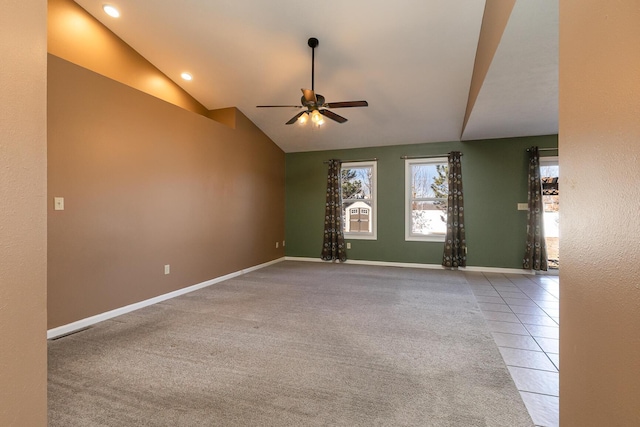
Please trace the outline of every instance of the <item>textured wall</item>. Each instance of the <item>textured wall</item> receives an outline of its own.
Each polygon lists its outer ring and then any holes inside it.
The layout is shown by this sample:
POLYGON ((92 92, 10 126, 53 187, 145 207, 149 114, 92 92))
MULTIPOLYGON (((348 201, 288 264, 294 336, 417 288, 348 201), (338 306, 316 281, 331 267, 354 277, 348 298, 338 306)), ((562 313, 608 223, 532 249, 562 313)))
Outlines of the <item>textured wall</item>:
POLYGON ((3 2, 0 17, 0 126, 0 245, 0 426, 45 426, 47 418, 46 393, 46 191, 46 2, 31 0, 3 2))
POLYGON ((319 257, 322 243, 327 166, 322 162, 333 157, 344 160, 378 158, 378 239, 374 241, 351 240, 352 247, 347 254, 351 259, 434 264, 441 264, 444 243, 405 241, 405 189, 405 173, 403 156, 443 154, 453 150, 463 151, 463 182, 465 195, 466 231, 469 266, 521 268, 526 236, 526 212, 516 210, 517 203, 526 201, 527 159, 525 148, 535 145, 546 147, 557 147, 557 135, 550 136, 477 141, 379 147, 351 150, 323 151, 287 154, 287 195, 286 256, 319 257))
POLYGON ((560 312, 560 347, 562 362, 560 373, 560 420, 562 426, 640 426, 640 223, 637 218, 640 202, 640 49, 640 7, 636 0, 605 2, 594 0, 571 0, 560 2, 560 164, 562 171, 561 246, 562 254, 560 312))
POLYGON ((183 109, 54 56, 49 55, 48 121, 49 198, 65 197, 65 211, 49 210, 49 252, 48 291, 49 329, 279 258, 284 255, 281 243, 284 237, 284 153, 240 112, 236 112, 236 129, 183 109), (171 274, 164 275, 164 264, 171 265, 171 274))

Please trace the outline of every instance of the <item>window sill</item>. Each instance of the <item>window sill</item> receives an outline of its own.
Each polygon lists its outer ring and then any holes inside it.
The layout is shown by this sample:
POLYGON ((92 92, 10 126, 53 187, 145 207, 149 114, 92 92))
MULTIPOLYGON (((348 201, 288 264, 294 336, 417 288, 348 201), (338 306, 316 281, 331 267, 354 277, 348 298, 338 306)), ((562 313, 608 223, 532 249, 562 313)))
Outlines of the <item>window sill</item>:
POLYGON ((446 236, 439 236, 433 235, 435 236, 405 236, 405 241, 411 241, 430 242, 444 242, 446 236))
POLYGON ((361 234, 363 235, 357 234, 349 234, 345 233, 344 235, 344 239, 347 240, 377 240, 377 236, 372 234, 361 234))

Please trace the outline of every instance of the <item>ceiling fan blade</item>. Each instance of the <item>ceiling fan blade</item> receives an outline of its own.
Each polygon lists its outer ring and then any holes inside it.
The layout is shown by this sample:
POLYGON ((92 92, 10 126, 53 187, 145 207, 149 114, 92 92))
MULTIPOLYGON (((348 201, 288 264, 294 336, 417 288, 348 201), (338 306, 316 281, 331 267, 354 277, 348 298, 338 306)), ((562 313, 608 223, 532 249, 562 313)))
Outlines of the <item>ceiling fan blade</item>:
POLYGON ((331 119, 339 123, 343 123, 347 121, 347 119, 329 110, 321 109, 323 110, 319 110, 320 113, 326 117, 331 119))
POLYGON ((283 107, 288 108, 302 108, 302 106, 298 105, 258 105, 260 106, 256 106, 256 108, 279 108, 283 107))
POLYGON ((358 107, 364 107, 368 106, 368 102, 366 101, 348 101, 346 102, 337 102, 327 103, 323 106, 330 108, 337 108, 358 107))
POLYGON ((317 99, 315 94, 313 90, 305 89, 300 89, 302 90, 304 99, 308 102, 310 102, 317 103, 317 99))
POLYGON ((302 111, 296 115, 287 122, 286 121, 286 125, 290 125, 296 122, 300 116, 306 113, 306 111, 302 111))

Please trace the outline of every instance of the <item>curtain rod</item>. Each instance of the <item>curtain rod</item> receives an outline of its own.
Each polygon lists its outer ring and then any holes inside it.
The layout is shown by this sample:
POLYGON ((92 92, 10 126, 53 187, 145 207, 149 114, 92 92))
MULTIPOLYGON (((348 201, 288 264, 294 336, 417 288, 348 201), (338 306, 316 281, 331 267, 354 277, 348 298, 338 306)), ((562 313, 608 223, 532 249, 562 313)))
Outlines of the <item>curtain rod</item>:
MULTIPOLYGON (((557 148, 539 148, 538 151, 556 151, 559 149, 557 148)), ((526 151, 529 152, 530 150, 530 148, 527 148, 526 151)))
MULTIPOLYGON (((449 153, 445 153, 447 154, 430 155, 416 156, 402 156, 399 158, 404 159, 416 159, 433 158, 448 157, 449 155, 449 153)), ((461 156, 464 154, 460 153, 461 156)))
MULTIPOLYGON (((340 163, 348 163, 363 162, 376 161, 379 159, 374 157, 375 158, 368 159, 364 159, 346 160, 339 160, 340 163)), ((322 163, 327 164, 328 164, 330 160, 326 160, 322 163)))

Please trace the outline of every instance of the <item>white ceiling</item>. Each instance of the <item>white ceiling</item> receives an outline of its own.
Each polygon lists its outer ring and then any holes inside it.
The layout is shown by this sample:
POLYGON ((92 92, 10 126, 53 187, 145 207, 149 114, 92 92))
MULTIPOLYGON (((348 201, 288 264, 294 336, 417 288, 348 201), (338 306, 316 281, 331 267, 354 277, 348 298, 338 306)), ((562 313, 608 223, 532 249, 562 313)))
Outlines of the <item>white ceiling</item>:
POLYGON ((113 19, 103 13, 103 0, 75 0, 83 7, 209 109, 237 107, 286 152, 552 134, 558 133, 558 0, 517 0, 463 134, 462 130, 485 5, 484 0, 398 0, 391 2, 364 0, 305 2, 298 0, 156 0, 152 2, 135 0, 114 0, 110 3, 119 8, 122 17, 113 19), (308 37, 317 37, 320 43, 316 49, 315 90, 329 102, 367 100, 370 107, 332 110, 350 120, 342 125, 330 120, 320 128, 283 124, 301 110, 293 108, 258 109, 255 105, 300 104, 301 88, 311 87, 311 50, 307 44, 308 37), (187 83, 179 77, 182 71, 189 71, 195 79, 187 83))

